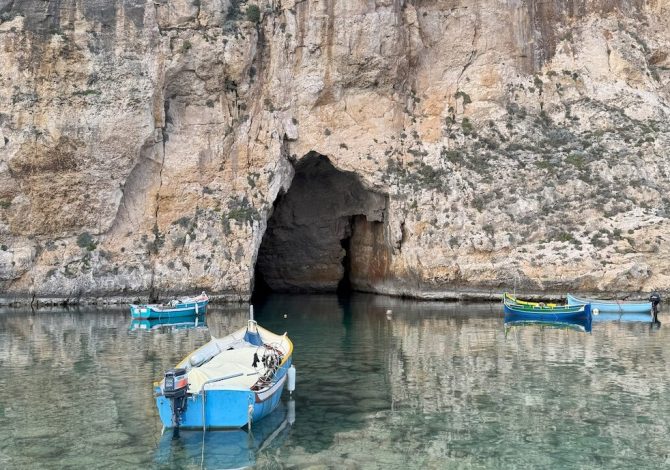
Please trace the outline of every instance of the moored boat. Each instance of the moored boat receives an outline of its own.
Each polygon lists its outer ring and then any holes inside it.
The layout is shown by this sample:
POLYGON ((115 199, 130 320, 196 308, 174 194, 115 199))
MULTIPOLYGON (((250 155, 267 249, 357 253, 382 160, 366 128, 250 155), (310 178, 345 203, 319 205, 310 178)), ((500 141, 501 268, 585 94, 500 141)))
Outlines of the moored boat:
POLYGON ((604 300, 584 298, 578 297, 571 294, 567 294, 568 305, 576 306, 589 304, 595 315, 596 308, 599 313, 617 313, 621 314, 626 313, 650 313, 652 310, 652 302, 630 301, 604 300))
POLYGON ((555 321, 574 321, 589 318, 591 315, 591 309, 590 305, 570 306, 558 306, 550 307, 546 306, 516 305, 506 302, 504 304, 505 321, 518 320, 555 321))
POLYGON ((194 297, 186 297, 175 299, 166 304, 130 304, 131 317, 139 319, 169 319, 200 315, 205 314, 209 300, 207 293, 203 292, 198 296, 194 297))
POLYGON ((156 403, 162 424, 168 428, 239 428, 263 418, 276 408, 289 375, 294 379, 292 364, 293 345, 287 335, 277 335, 257 325, 256 321, 250 320, 246 326, 223 338, 215 338, 183 359, 175 368, 167 371, 163 379, 155 385, 156 403))

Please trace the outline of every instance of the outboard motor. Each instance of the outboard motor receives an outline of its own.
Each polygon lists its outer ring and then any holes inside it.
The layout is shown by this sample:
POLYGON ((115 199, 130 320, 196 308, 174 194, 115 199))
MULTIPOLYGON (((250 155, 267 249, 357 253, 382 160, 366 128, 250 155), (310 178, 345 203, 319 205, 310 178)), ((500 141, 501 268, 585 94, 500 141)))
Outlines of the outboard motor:
POLYGON ((658 328, 660 327, 660 323, 658 320, 658 307, 662 299, 658 292, 654 292, 650 295, 649 299, 652 304, 653 321, 653 325, 654 325, 658 328))
POLYGON ((180 368, 168 370, 165 374, 164 380, 163 395, 167 398, 171 400, 172 408, 174 432, 172 437, 176 439, 179 435, 179 426, 181 418, 181 414, 185 411, 187 402, 186 400, 188 387, 188 380, 186 374, 186 369, 180 368))

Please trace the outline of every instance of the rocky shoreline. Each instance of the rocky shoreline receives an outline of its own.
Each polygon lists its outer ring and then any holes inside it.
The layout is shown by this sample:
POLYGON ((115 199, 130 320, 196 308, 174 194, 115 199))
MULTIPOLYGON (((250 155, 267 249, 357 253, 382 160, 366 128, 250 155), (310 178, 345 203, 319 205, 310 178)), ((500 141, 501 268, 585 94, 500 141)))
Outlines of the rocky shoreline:
MULTIPOLYGON (((50 307, 91 306, 123 306, 133 303, 148 303, 149 293, 143 295, 129 296, 87 296, 67 298, 63 297, 6 296, 0 297, 0 307, 21 308, 29 306, 35 309, 50 307)), ((456 302, 486 302, 497 303, 501 301, 503 290, 479 291, 451 290, 453 291, 427 292, 414 292, 410 295, 397 295, 381 292, 357 292, 361 294, 372 294, 381 298, 402 299, 408 299, 423 302, 449 303, 456 302)), ((581 296, 593 298, 637 300, 647 300, 650 293, 627 293, 621 292, 601 293, 592 293, 578 292, 581 296)), ((250 304, 250 298, 232 294, 208 294, 211 304, 215 305, 238 304, 250 304)), ((565 301, 565 293, 552 293, 517 291, 519 296, 525 299, 543 301, 565 301)), ((174 298, 169 296, 163 296, 158 299, 159 302, 174 298)), ((661 292, 662 298, 666 298, 669 292, 661 292)), ((294 294, 298 295, 310 295, 308 294, 294 294)))

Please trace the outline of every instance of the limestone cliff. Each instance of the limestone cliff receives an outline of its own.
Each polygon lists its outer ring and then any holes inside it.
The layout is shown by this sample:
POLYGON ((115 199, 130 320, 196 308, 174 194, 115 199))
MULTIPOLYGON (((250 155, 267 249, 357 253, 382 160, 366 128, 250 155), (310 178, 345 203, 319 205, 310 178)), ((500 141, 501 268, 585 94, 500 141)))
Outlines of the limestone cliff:
POLYGON ((640 291, 669 287, 670 133, 670 1, 432 1, 111 0, 0 0, 0 291, 5 298, 116 298, 205 290, 224 299, 248 299, 257 276, 272 287, 298 290, 333 289, 345 278, 356 289, 423 297, 451 297, 463 292, 487 294, 512 285, 531 291, 640 291))

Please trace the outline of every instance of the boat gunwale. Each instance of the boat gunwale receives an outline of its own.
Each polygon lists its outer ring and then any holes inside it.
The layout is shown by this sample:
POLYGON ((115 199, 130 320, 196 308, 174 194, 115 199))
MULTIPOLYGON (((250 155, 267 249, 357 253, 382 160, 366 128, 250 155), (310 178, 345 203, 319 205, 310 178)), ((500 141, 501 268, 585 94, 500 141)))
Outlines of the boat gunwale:
POLYGON ((506 303, 505 302, 504 307, 509 310, 512 315, 516 314, 521 315, 574 315, 582 313, 586 313, 586 305, 546 308, 517 305, 506 303))

